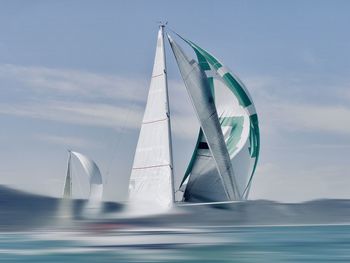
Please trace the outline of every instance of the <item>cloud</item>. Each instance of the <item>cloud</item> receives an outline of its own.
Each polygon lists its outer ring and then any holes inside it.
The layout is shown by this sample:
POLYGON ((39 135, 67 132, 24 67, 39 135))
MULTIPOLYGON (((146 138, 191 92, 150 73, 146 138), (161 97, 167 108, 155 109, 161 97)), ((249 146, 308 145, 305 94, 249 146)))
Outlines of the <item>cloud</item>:
POLYGON ((36 138, 37 139, 42 141, 51 143, 63 146, 67 148, 67 149, 74 148, 87 148, 96 147, 98 146, 96 142, 97 141, 93 141, 79 137, 65 136, 54 135, 46 134, 39 134, 35 136, 36 138))
MULTIPOLYGON (((113 75, 89 73, 73 70, 52 69, 41 67, 28 67, 12 65, 0 65, 0 80, 20 91, 20 93, 29 92, 29 96, 24 99, 14 100, 10 102, 0 102, 0 114, 4 114, 26 118, 31 118, 77 125, 82 125, 113 128, 117 130, 130 129, 139 129, 141 122, 149 84, 142 80, 113 75)), ((172 127, 175 134, 184 139, 193 138, 197 132, 198 128, 192 108, 184 86, 182 82, 170 80, 169 85, 172 90, 172 127)))
POLYGON ((127 128, 133 129, 139 127, 142 115, 142 110, 138 107, 128 108, 96 103, 80 103, 70 102, 50 101, 52 102, 36 103, 29 103, 20 105, 0 104, 0 113, 3 114, 39 119, 51 121, 62 122, 77 125, 87 125, 92 126, 116 128, 116 129, 127 128))
POLYGON ((332 86, 330 86, 331 80, 316 82, 305 77, 304 82, 300 79, 296 78, 287 78, 283 79, 275 77, 263 76, 261 77, 253 77, 247 79, 247 85, 252 94, 253 99, 256 104, 263 132, 268 134, 279 133, 283 133, 287 131, 312 132, 321 133, 346 134, 350 134, 350 117, 349 90, 348 81, 344 80, 341 83, 334 81, 332 86))
POLYGON ((105 99, 111 99, 119 101, 123 100, 132 101, 143 101, 148 81, 139 77, 128 78, 123 76, 103 74, 99 74, 74 70, 46 68, 47 67, 21 66, 9 64, 0 64, 0 79, 4 80, 8 80, 16 85, 20 89, 28 89, 37 95, 54 94, 69 97, 73 97, 78 100, 81 97, 85 99, 90 98, 96 99, 100 98, 105 99))
MULTIPOLYGON (((0 64, 0 80, 18 90, 29 92, 30 96, 23 100, 0 104, 0 113, 3 114, 61 122, 78 125, 85 125, 123 129, 135 129, 139 128, 148 87, 147 79, 104 74, 89 73, 76 70, 56 69, 40 67, 0 64)), ((348 134, 350 130, 350 105, 317 104, 317 100, 309 101, 303 101, 310 89, 308 83, 301 84, 300 79, 296 78, 283 79, 270 76, 256 76, 245 79, 247 86, 251 92, 256 103, 263 132, 267 134, 281 133, 286 130, 348 134)), ((181 81, 169 80, 169 90, 171 98, 170 104, 172 113, 172 126, 174 133, 183 138, 193 138, 198 131, 198 123, 184 85, 181 81)), ((349 93, 347 85, 337 85, 336 92, 331 93, 340 98, 347 98, 349 93)), ((321 85, 319 90, 325 90, 321 85)))
POLYGON ((344 134, 350 134, 350 107, 338 106, 331 106, 291 104, 287 104, 283 105, 278 105, 275 109, 275 121, 278 121, 284 125, 284 129, 303 131, 312 132, 322 132, 344 134))

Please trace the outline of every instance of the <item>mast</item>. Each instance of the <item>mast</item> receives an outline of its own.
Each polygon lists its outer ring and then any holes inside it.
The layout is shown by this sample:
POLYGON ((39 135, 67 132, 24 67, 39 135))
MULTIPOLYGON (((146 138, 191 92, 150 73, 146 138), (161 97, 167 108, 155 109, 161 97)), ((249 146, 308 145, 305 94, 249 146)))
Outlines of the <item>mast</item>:
POLYGON ((67 173, 65 182, 64 189, 63 197, 67 199, 70 199, 72 196, 72 185, 71 168, 71 152, 72 151, 68 150, 69 154, 68 161, 67 169, 67 173))
POLYGON ((171 170, 171 183, 172 199, 172 203, 176 202, 175 201, 175 196, 174 175, 173 157, 172 140, 171 130, 170 111, 169 99, 168 90, 167 72, 166 63, 166 58, 164 44, 164 29, 168 22, 165 22, 165 25, 163 22, 160 27, 161 31, 163 46, 163 50, 164 68, 165 86, 167 111, 168 130, 169 146, 169 154, 170 158, 169 159, 169 163, 171 170))
POLYGON ((173 169, 170 118, 166 65, 163 30, 165 25, 163 24, 159 27, 156 50, 152 75, 146 106, 143 118, 131 173, 129 188, 129 200, 130 204, 140 206, 140 204, 147 204, 147 207, 169 208, 173 204, 174 200, 173 169))

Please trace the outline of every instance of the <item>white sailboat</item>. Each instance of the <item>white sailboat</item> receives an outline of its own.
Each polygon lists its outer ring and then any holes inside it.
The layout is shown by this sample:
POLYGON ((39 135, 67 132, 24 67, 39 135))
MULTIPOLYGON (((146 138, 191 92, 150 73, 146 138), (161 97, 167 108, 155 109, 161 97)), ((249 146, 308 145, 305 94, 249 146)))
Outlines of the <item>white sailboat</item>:
POLYGON ((88 201, 83 212, 87 215, 95 215, 99 213, 101 209, 102 204, 103 190, 103 185, 102 176, 99 168, 95 162, 87 156, 75 151, 69 151, 69 157, 68 162, 67 175, 65 180, 64 191, 64 195, 63 193, 64 198, 68 199, 72 198, 72 167, 71 169, 72 156, 74 156, 78 159, 84 170, 86 174, 89 178, 90 188, 89 194, 88 201))
MULTIPOLYGON (((200 203, 215 202, 240 201, 247 199, 259 156, 260 142, 258 119, 252 99, 245 86, 232 72, 209 53, 192 42, 179 36, 183 40, 194 50, 198 61, 189 58, 174 40, 168 35, 170 44, 199 122, 200 128, 196 146, 193 155, 180 186, 180 190, 184 192, 183 201, 200 203)), ((164 25, 159 28, 153 72, 145 112, 143 118, 131 174, 129 188, 129 205, 134 206, 148 208, 158 207, 164 209, 170 208, 174 203, 174 192, 170 117, 164 45, 164 25)))

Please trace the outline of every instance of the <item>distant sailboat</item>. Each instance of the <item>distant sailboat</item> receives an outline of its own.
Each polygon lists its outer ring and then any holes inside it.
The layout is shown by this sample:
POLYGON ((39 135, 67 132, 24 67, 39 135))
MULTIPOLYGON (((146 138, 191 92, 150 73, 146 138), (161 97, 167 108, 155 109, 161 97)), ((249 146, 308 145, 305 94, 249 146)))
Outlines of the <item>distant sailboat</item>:
MULTIPOLYGON (((258 160, 260 148, 260 139, 258 119, 252 99, 243 83, 229 70, 212 55, 192 42, 181 37, 194 51, 198 60, 190 59, 172 38, 168 35, 168 39, 200 125, 200 129, 195 149, 190 162, 180 186, 180 190, 184 192, 183 202, 215 202, 238 201, 247 199, 258 160)), ((174 202, 174 189, 170 119, 164 41, 164 25, 161 25, 158 34, 155 59, 149 92, 134 159, 129 186, 129 204, 134 205, 167 208, 171 207, 174 202)))
POLYGON ((85 208, 85 213, 89 215, 96 214, 100 212, 102 201, 103 191, 103 187, 102 176, 100 170, 97 165, 93 160, 86 156, 80 153, 73 151, 69 151, 69 155, 67 173, 64 189, 64 198, 72 198, 72 168, 71 170, 72 155, 76 157, 79 161, 88 177, 89 177, 90 189, 89 193, 88 202, 85 208))

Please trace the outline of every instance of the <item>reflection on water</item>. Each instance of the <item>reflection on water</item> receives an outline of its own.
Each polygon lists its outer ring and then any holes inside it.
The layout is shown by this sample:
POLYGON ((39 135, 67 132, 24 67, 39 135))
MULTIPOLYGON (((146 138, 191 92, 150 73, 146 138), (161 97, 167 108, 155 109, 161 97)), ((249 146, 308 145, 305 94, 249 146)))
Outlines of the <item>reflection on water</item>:
POLYGON ((176 208, 166 214, 138 217, 131 217, 124 213, 121 204, 105 203, 103 213, 97 218, 83 218, 84 201, 79 200, 72 202, 20 193, 0 187, 0 262, 334 262, 338 261, 350 262, 350 227, 348 223, 350 216, 350 200, 322 200, 298 204, 283 204, 265 201, 253 201, 226 205, 183 207, 176 208))

